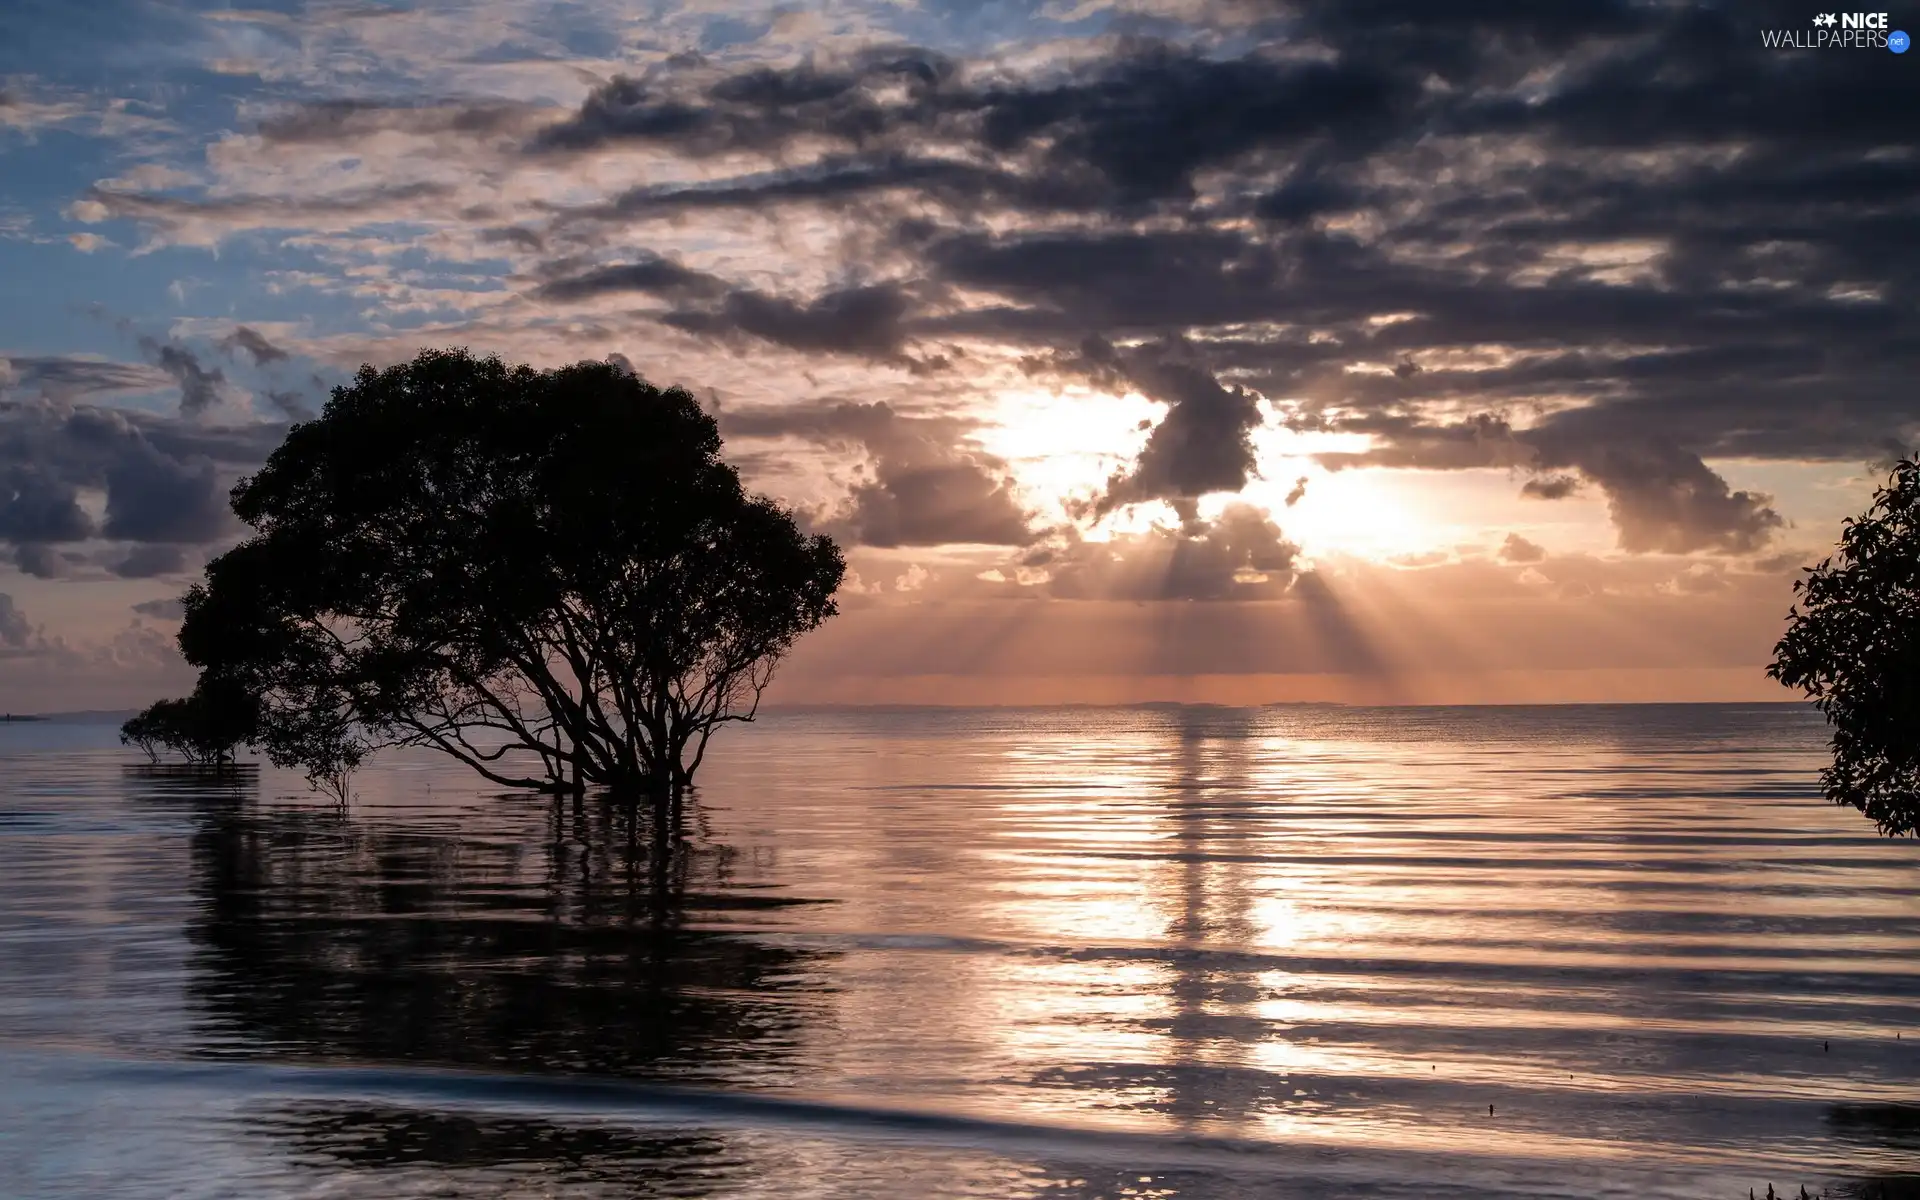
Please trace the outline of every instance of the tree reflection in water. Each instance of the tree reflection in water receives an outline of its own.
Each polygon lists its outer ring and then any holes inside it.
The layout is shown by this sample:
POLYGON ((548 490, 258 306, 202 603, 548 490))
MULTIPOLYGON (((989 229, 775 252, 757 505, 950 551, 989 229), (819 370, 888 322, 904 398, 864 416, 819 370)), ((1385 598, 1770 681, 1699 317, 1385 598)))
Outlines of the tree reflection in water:
POLYGON ((381 1105, 350 1106, 288 1105, 264 1118, 265 1127, 280 1136, 295 1158, 330 1166, 377 1170, 417 1169, 436 1174, 453 1167, 465 1172, 516 1174, 531 1166, 548 1179, 573 1184, 608 1184, 625 1194, 691 1196, 708 1195, 736 1185, 751 1167, 745 1156, 731 1149, 725 1136, 708 1131, 674 1131, 555 1122, 490 1115, 436 1112, 381 1105))
MULTIPOLYGON (((1828 1113, 1828 1123, 1839 1140, 1866 1148, 1869 1152, 1893 1162, 1910 1162, 1913 1154, 1920 1149, 1920 1106, 1905 1104, 1843 1104, 1832 1106, 1828 1113)), ((1842 1195, 1863 1200, 1920 1200, 1920 1174, 1895 1169, 1863 1174, 1845 1186, 1842 1195)))
MULTIPOLYGON (((540 1073, 581 1073, 662 1082, 775 1088, 796 1079, 802 1026, 820 1019, 827 988, 823 952, 784 948, 726 926, 777 921, 777 909, 804 901, 761 895, 736 876, 736 855, 695 822, 686 836, 662 836, 645 809, 512 796, 460 813, 458 831, 420 822, 375 824, 338 811, 216 801, 209 795, 192 847, 194 967, 188 997, 209 1053, 540 1073)), ((288 1104, 261 1120, 303 1157, 321 1153, 341 1165, 474 1167, 537 1162, 551 1169, 642 1186, 668 1177, 691 1185, 729 1157, 719 1135, 414 1110, 381 1102, 288 1104)))

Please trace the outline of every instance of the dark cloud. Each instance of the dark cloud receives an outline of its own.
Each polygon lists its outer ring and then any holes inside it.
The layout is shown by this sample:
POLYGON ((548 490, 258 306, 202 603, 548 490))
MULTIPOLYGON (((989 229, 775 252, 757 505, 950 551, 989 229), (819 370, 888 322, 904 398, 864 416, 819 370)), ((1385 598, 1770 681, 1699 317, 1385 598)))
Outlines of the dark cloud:
POLYGON ((264 394, 268 402, 291 422, 302 422, 314 419, 316 413, 305 397, 296 392, 277 389, 268 389, 264 394))
POLYGON ((176 342, 161 342, 151 337, 141 337, 138 342, 141 348, 157 366, 175 381, 180 391, 180 409, 184 415, 197 416, 219 402, 226 378, 220 369, 205 367, 191 349, 176 342))
POLYGON ((639 292, 672 297, 695 297, 719 295, 727 290, 723 281, 665 258, 651 256, 631 262, 597 266, 551 278, 538 287, 536 294, 546 300, 571 301, 624 292, 639 292))
MULTIPOLYGON (((1281 154, 1326 142, 1354 151, 1391 133, 1390 119, 1419 95, 1418 81, 1378 69, 1366 58, 1330 61, 1251 54, 1224 59, 1172 44, 1136 42, 1118 58, 1083 63, 1065 78, 1018 80, 999 75, 970 79, 949 60, 915 49, 872 51, 844 67, 755 68, 717 78, 706 64, 613 81, 595 90, 574 115, 543 130, 532 143, 537 151, 583 150, 636 141, 668 146, 697 158, 746 151, 779 157, 804 142, 857 147, 870 159, 814 175, 815 185, 843 195, 916 183, 966 193, 1122 207, 1192 196, 1195 173, 1258 153, 1281 154), (902 157, 916 146, 939 142, 966 151, 972 162, 926 156, 902 157), (1020 176, 986 170, 987 163, 1021 163, 1020 176)), ((759 199, 770 202, 781 194, 775 185, 761 185, 759 199)), ((675 195, 680 203, 698 203, 701 196, 690 190, 675 195)), ((743 203, 744 193, 733 191, 727 202, 743 203)))
POLYGON ((575 115, 542 131, 533 145, 540 150, 585 150, 620 141, 671 141, 685 144, 700 139, 709 140, 717 151, 736 139, 717 114, 688 102, 654 94, 643 83, 621 76, 594 90, 575 115))
POLYGON ((857 484, 851 491, 852 510, 845 519, 862 544, 879 547, 934 545, 961 543, 1017 544, 1031 536, 1025 517, 1004 479, 995 479, 975 463, 963 461, 930 461, 908 466, 896 461, 878 465, 873 482, 857 484))
POLYGON ((221 536, 230 525, 225 489, 220 488, 212 462, 203 459, 182 461, 163 455, 149 447, 139 447, 120 456, 106 471, 107 498, 106 517, 100 532, 109 539, 148 542, 209 542, 221 536))
POLYGON ((63 577, 77 561, 83 561, 83 557, 57 549, 41 541, 22 541, 13 547, 13 566, 18 566, 22 574, 29 574, 38 580, 56 580, 63 577))
POLYGON ((1305 497, 1309 481, 1308 477, 1302 476, 1297 478, 1294 484, 1285 497, 1284 502, 1287 507, 1292 507, 1305 497))
POLYGON ((1288 224, 1301 224, 1319 216, 1349 212, 1365 207, 1366 195, 1352 184, 1310 173, 1298 173, 1259 199, 1254 208, 1255 214, 1263 219, 1288 224))
POLYGON ((59 578, 67 573, 67 561, 64 555, 50 546, 42 543, 19 543, 13 547, 13 559, 16 566, 22 573, 36 578, 49 579, 59 578))
POLYGON ((1733 489, 1694 454, 1661 442, 1570 444, 1558 441, 1550 427, 1532 435, 1541 450, 1542 466, 1574 466, 1606 494, 1621 548, 1631 552, 1686 553, 1701 550, 1747 554, 1765 547, 1784 521, 1770 506, 1771 496, 1733 489))
POLYGON ((1316 417, 1292 422, 1295 429, 1369 434, 1380 444, 1374 449, 1356 452, 1324 452, 1316 458, 1331 470, 1364 465, 1409 469, 1450 470, 1494 467, 1523 468, 1537 466, 1539 451, 1502 416, 1480 412, 1456 422, 1433 424, 1416 417, 1384 414, 1346 417, 1331 421, 1316 417))
POLYGON ((257 422, 235 425, 210 425, 132 411, 76 408, 68 420, 76 432, 88 424, 98 436, 123 438, 122 446, 144 441, 162 456, 180 460, 207 460, 228 473, 246 472, 260 465, 285 436, 284 426, 257 422))
POLYGON ((1545 500, 1559 500, 1574 495, 1579 489, 1580 480, 1575 476, 1562 474, 1537 477, 1525 481, 1521 489, 1521 494, 1526 497, 1545 500))
POLYGON ((64 559, 43 547, 103 536, 112 540, 203 545, 225 536, 230 528, 225 487, 237 475, 260 465, 285 431, 283 426, 219 427, 133 410, 40 402, 0 402, 0 541, 13 543, 16 562, 31 573, 50 577, 65 573, 64 559), (106 493, 106 521, 98 528, 78 500, 83 490, 106 493))
POLYGON ((1124 355, 1097 341, 1089 343, 1089 357, 1105 358, 1145 396, 1168 404, 1167 414, 1152 430, 1133 467, 1112 477, 1096 511, 1105 512, 1119 506, 1154 499, 1173 501, 1177 509, 1190 508, 1192 501, 1209 493, 1240 491, 1255 474, 1256 466, 1251 434, 1261 421, 1257 397, 1242 388, 1221 385, 1209 370, 1184 356, 1184 347, 1156 346, 1124 355))
POLYGON ((991 90, 981 97, 983 142, 1000 155, 1044 140, 1047 165, 1061 171, 1091 169, 1111 184, 1116 204, 1192 196, 1194 174, 1204 168, 1235 163, 1255 151, 1289 151, 1320 138, 1338 141, 1354 149, 1385 137, 1418 90, 1415 79, 1391 74, 1364 56, 1330 62, 1249 55, 1234 59, 1213 58, 1181 47, 1148 46, 1118 61, 1100 64, 1082 77, 1052 86, 991 90))
POLYGON ((250 327, 240 324, 220 343, 221 348, 230 354, 239 351, 246 353, 257 367, 290 358, 289 352, 275 345, 267 337, 250 327))
POLYGON ((483 243, 515 246, 534 252, 538 252, 545 248, 545 238, 536 231, 519 226, 507 226, 481 230, 480 239, 483 243))
POLYGON ((976 211, 990 205, 1015 205, 1026 211, 1096 211, 1108 198, 1108 190, 1089 178, 1034 176, 1001 167, 919 155, 908 149, 853 156, 831 154, 804 166, 730 178, 721 183, 696 185, 650 185, 632 189, 605 202, 564 213, 566 223, 607 222, 708 211, 772 209, 799 204, 841 206, 874 194, 901 193, 959 211, 976 211))
POLYGON ((1369 451, 1323 453, 1316 457, 1330 469, 1364 466, 1435 469, 1510 468, 1546 473, 1531 495, 1554 498, 1570 493, 1569 469, 1593 484, 1606 496, 1621 548, 1631 552, 1688 553, 1698 551, 1749 553, 1763 549, 1784 522, 1766 495, 1732 488, 1694 452, 1655 437, 1633 438, 1611 430, 1597 436, 1584 410, 1572 410, 1525 429, 1516 429, 1503 418, 1486 413, 1448 424, 1428 424, 1413 418, 1365 417, 1313 422, 1313 427, 1370 433, 1382 444, 1369 451))
POLYGON ((1280 276, 1271 252, 1250 244, 1240 233, 1202 229, 1132 232, 1101 231, 1001 236, 968 233, 930 239, 919 250, 945 281, 968 288, 994 291, 1030 307, 1005 315, 992 332, 1005 336, 1049 338, 1060 330, 1062 314, 1078 332, 1132 333, 1165 331, 1280 316, 1292 303, 1275 290, 1280 276))
POLYGON ((716 74, 701 61, 685 61, 643 78, 618 77, 593 91, 575 114, 542 130, 531 142, 535 152, 585 151, 623 143, 643 142, 671 146, 687 155, 704 156, 743 151, 773 152, 792 141, 819 137, 858 145, 898 129, 931 124, 943 107, 931 99, 954 68, 948 59, 928 51, 904 47, 871 50, 841 67, 824 67, 811 62, 784 69, 757 67, 732 75, 716 74))
POLYGON ((109 216, 134 220, 166 230, 176 230, 198 221, 225 227, 291 227, 342 219, 376 219, 389 216, 418 216, 425 205, 446 199, 454 190, 450 185, 425 182, 348 190, 331 194, 293 196, 241 195, 197 198, 119 190, 97 186, 87 189, 83 199, 100 205, 109 216))
POLYGON ((1902 135, 1906 126, 1872 101, 1896 102, 1905 82, 1892 55, 1895 72, 1861 54, 1765 52, 1758 31, 1765 26, 1806 29, 1807 11, 1780 4, 1744 5, 1739 13, 1703 5, 1670 6, 1656 23, 1640 21, 1647 36, 1615 44, 1612 53, 1590 57, 1532 105, 1523 105, 1517 95, 1483 99, 1460 106, 1473 128, 1538 130, 1564 143, 1612 147, 1724 142, 1758 135, 1773 143, 1878 146, 1902 135), (1843 112, 1851 118, 1843 128, 1831 120, 1843 112))
POLYGON ((178 621, 184 617, 184 609, 181 599, 174 597, 170 597, 139 602, 130 606, 136 614, 157 620, 170 621, 178 621))
POLYGON ((853 484, 845 507, 822 516, 823 522, 863 545, 880 547, 925 546, 961 543, 1023 545, 1034 539, 1027 514, 1018 504, 1004 463, 968 444, 967 427, 951 419, 905 416, 885 404, 829 403, 725 412, 722 417, 723 431, 731 438, 800 437, 821 445, 860 449, 868 459, 869 471, 853 484))
POLYGON ((89 396, 154 390, 168 384, 170 377, 158 370, 141 364, 108 362, 76 357, 12 355, 0 358, 0 395, 10 389, 32 389, 46 396, 61 399, 76 399, 89 396))
POLYGON ((34 628, 18 608, 9 594, 0 593, 0 648, 17 649, 26 647, 34 637, 34 628))
POLYGON ((716 337, 749 336, 802 352, 856 355, 882 360, 903 361, 907 333, 904 321, 913 304, 904 287, 891 283, 853 287, 832 291, 805 302, 748 290, 731 291, 716 308, 678 310, 663 317, 665 323, 689 332, 716 337))
POLYGON ((1516 533, 1509 533, 1500 547, 1499 556, 1507 562, 1522 564, 1539 562, 1546 559, 1547 553, 1543 547, 1516 533))
POLYGON ((41 465, 29 461, 0 466, 0 540, 16 543, 52 543, 84 540, 93 533, 93 522, 80 505, 76 488, 41 465))
POLYGON ((498 101, 462 101, 429 103, 342 99, 303 104, 277 113, 259 122, 256 135, 270 143, 307 145, 358 141, 376 134, 394 132, 433 138, 462 137, 481 138, 512 132, 524 126, 539 110, 529 105, 498 101))
POLYGON ((146 544, 137 546, 108 564, 108 571, 121 578, 136 579, 179 573, 186 569, 186 555, 179 546, 164 544, 146 544))

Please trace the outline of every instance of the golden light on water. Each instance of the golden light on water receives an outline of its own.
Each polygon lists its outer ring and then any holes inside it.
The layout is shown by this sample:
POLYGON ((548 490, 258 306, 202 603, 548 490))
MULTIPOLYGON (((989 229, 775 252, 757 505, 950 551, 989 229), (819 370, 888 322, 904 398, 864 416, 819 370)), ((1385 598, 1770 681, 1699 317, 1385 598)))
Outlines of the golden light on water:
MULTIPOLYGON (((382 1061, 395 1027, 424 1031, 429 1053, 391 1065, 399 1087, 418 1065, 520 1070, 529 1059, 699 1087, 778 1092, 780 1104, 914 1118, 915 1137, 957 1117, 1027 1134, 964 1165, 968 1178, 1060 1139, 1101 1138, 1096 1163, 1233 1139, 1232 1168, 1285 1175, 1344 1162, 1357 1180, 1462 1179, 1483 1194, 1555 1194, 1510 1182, 1518 1171, 1621 1177, 1591 1194, 1679 1197, 1738 1193, 1718 1183, 1778 1150, 1781 1122, 1810 1123, 1797 1162, 1818 1166, 1825 1106, 1904 1104, 1912 1086, 1898 1031, 1915 949, 1910 855, 1794 790, 1820 731, 1794 714, 1691 718, 1617 712, 1184 708, 777 715, 731 741, 705 782, 682 864, 661 877, 612 809, 486 795, 433 761, 382 760, 349 811, 318 805, 270 777, 256 803, 207 796, 191 852, 155 859, 146 825, 132 826, 100 854, 105 819, 151 821, 156 798, 106 757, 0 759, 16 795, 51 795, 57 779, 98 779, 84 836, 59 826, 34 866, 5 876, 21 911, 69 911, 96 892, 151 907, 189 894, 201 915, 185 946, 216 1045, 271 1044, 319 1064, 382 1061), (693 1050, 661 1057, 659 1028, 693 1050)), ((824 1174, 872 1163, 915 1184, 859 1194, 943 1194, 907 1147, 856 1139, 844 1153, 813 1124, 798 1138, 761 1128, 735 1149, 760 1176, 815 1154, 824 1174)), ((170 1024, 178 996, 115 955, 60 959, 129 1045, 170 1024)), ((18 954, 0 960, 0 976, 51 1013, 73 1010, 69 988, 18 954)), ((397 1142, 442 1119, 431 1097, 354 1119, 397 1142)), ((113 922, 76 936, 149 938, 148 926, 113 922)), ((1205 1163, 1143 1163, 1134 1184, 1205 1163)))

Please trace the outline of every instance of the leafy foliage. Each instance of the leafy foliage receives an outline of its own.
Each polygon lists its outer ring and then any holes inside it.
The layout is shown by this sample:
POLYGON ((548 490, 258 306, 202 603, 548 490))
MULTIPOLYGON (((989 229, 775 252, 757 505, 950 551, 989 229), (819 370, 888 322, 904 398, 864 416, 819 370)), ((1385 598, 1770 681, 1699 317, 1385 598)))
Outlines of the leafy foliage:
POLYGON ((190 697, 157 701, 122 725, 120 742, 140 748, 151 762, 158 762, 162 750, 177 753, 194 765, 216 768, 231 764, 238 745, 252 741, 257 732, 258 706, 247 690, 230 678, 205 674, 190 697))
POLYGON ((178 700, 162 700, 156 702, 122 724, 119 734, 120 744, 135 746, 145 755, 150 763, 158 763, 162 751, 171 747, 170 731, 176 726, 177 719, 171 709, 185 702, 178 700))
POLYGON ((1920 826, 1920 461, 1900 460, 1866 513, 1845 523, 1837 553, 1813 567, 1795 584, 1796 604, 1789 612, 1789 630, 1777 645, 1769 675, 1811 697, 1831 725, 1833 764, 1822 773, 1823 791, 1833 802, 1857 808, 1888 835, 1913 835, 1920 826))
POLYGON ((455 351, 430 351, 384 372, 364 367, 351 386, 337 389, 319 419, 296 426, 260 472, 234 489, 234 510, 256 534, 209 565, 205 583, 189 590, 180 644, 190 663, 241 681, 263 706, 259 743, 276 764, 305 767, 311 778, 343 777, 369 750, 388 745, 430 745, 504 786, 668 789, 689 782, 716 727, 752 718, 775 667, 797 638, 831 616, 845 563, 830 539, 802 534, 790 514, 768 499, 750 497, 724 461, 716 423, 684 389, 659 390, 608 364, 585 363, 547 372, 455 351))

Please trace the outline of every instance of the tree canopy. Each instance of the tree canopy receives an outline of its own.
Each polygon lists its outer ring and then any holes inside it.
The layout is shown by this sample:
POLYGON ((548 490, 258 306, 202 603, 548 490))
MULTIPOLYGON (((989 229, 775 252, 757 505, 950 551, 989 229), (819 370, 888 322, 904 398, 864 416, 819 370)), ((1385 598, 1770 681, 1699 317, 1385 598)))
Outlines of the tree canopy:
POLYGON ((432 746, 503 786, 665 791, 689 782, 718 726, 751 719, 777 664, 801 636, 832 615, 845 562, 829 538, 803 534, 788 510, 744 491, 736 471, 722 460, 718 426, 685 389, 659 389, 610 364, 584 363, 544 372, 448 349, 381 371, 363 367, 351 385, 336 389, 319 419, 295 426, 261 470, 235 487, 232 506, 254 535, 209 564, 205 581, 188 591, 180 644, 189 662, 242 684, 261 706, 257 742, 275 762, 337 780, 376 747, 432 746))
POLYGON ((191 765, 219 769, 231 763, 240 744, 254 740, 258 727, 258 707, 253 697, 232 679, 206 673, 188 698, 159 700, 121 725, 120 742, 138 747, 153 762, 158 762, 162 751, 180 754, 191 765))
POLYGON ((1920 461, 1902 459, 1864 514, 1845 523, 1837 552, 1810 569, 1795 585, 1796 604, 1789 612, 1789 630, 1777 645, 1768 674, 1810 697, 1832 726, 1832 765, 1822 772, 1823 791, 1836 803, 1857 808, 1888 835, 1913 835, 1920 826, 1920 461))

